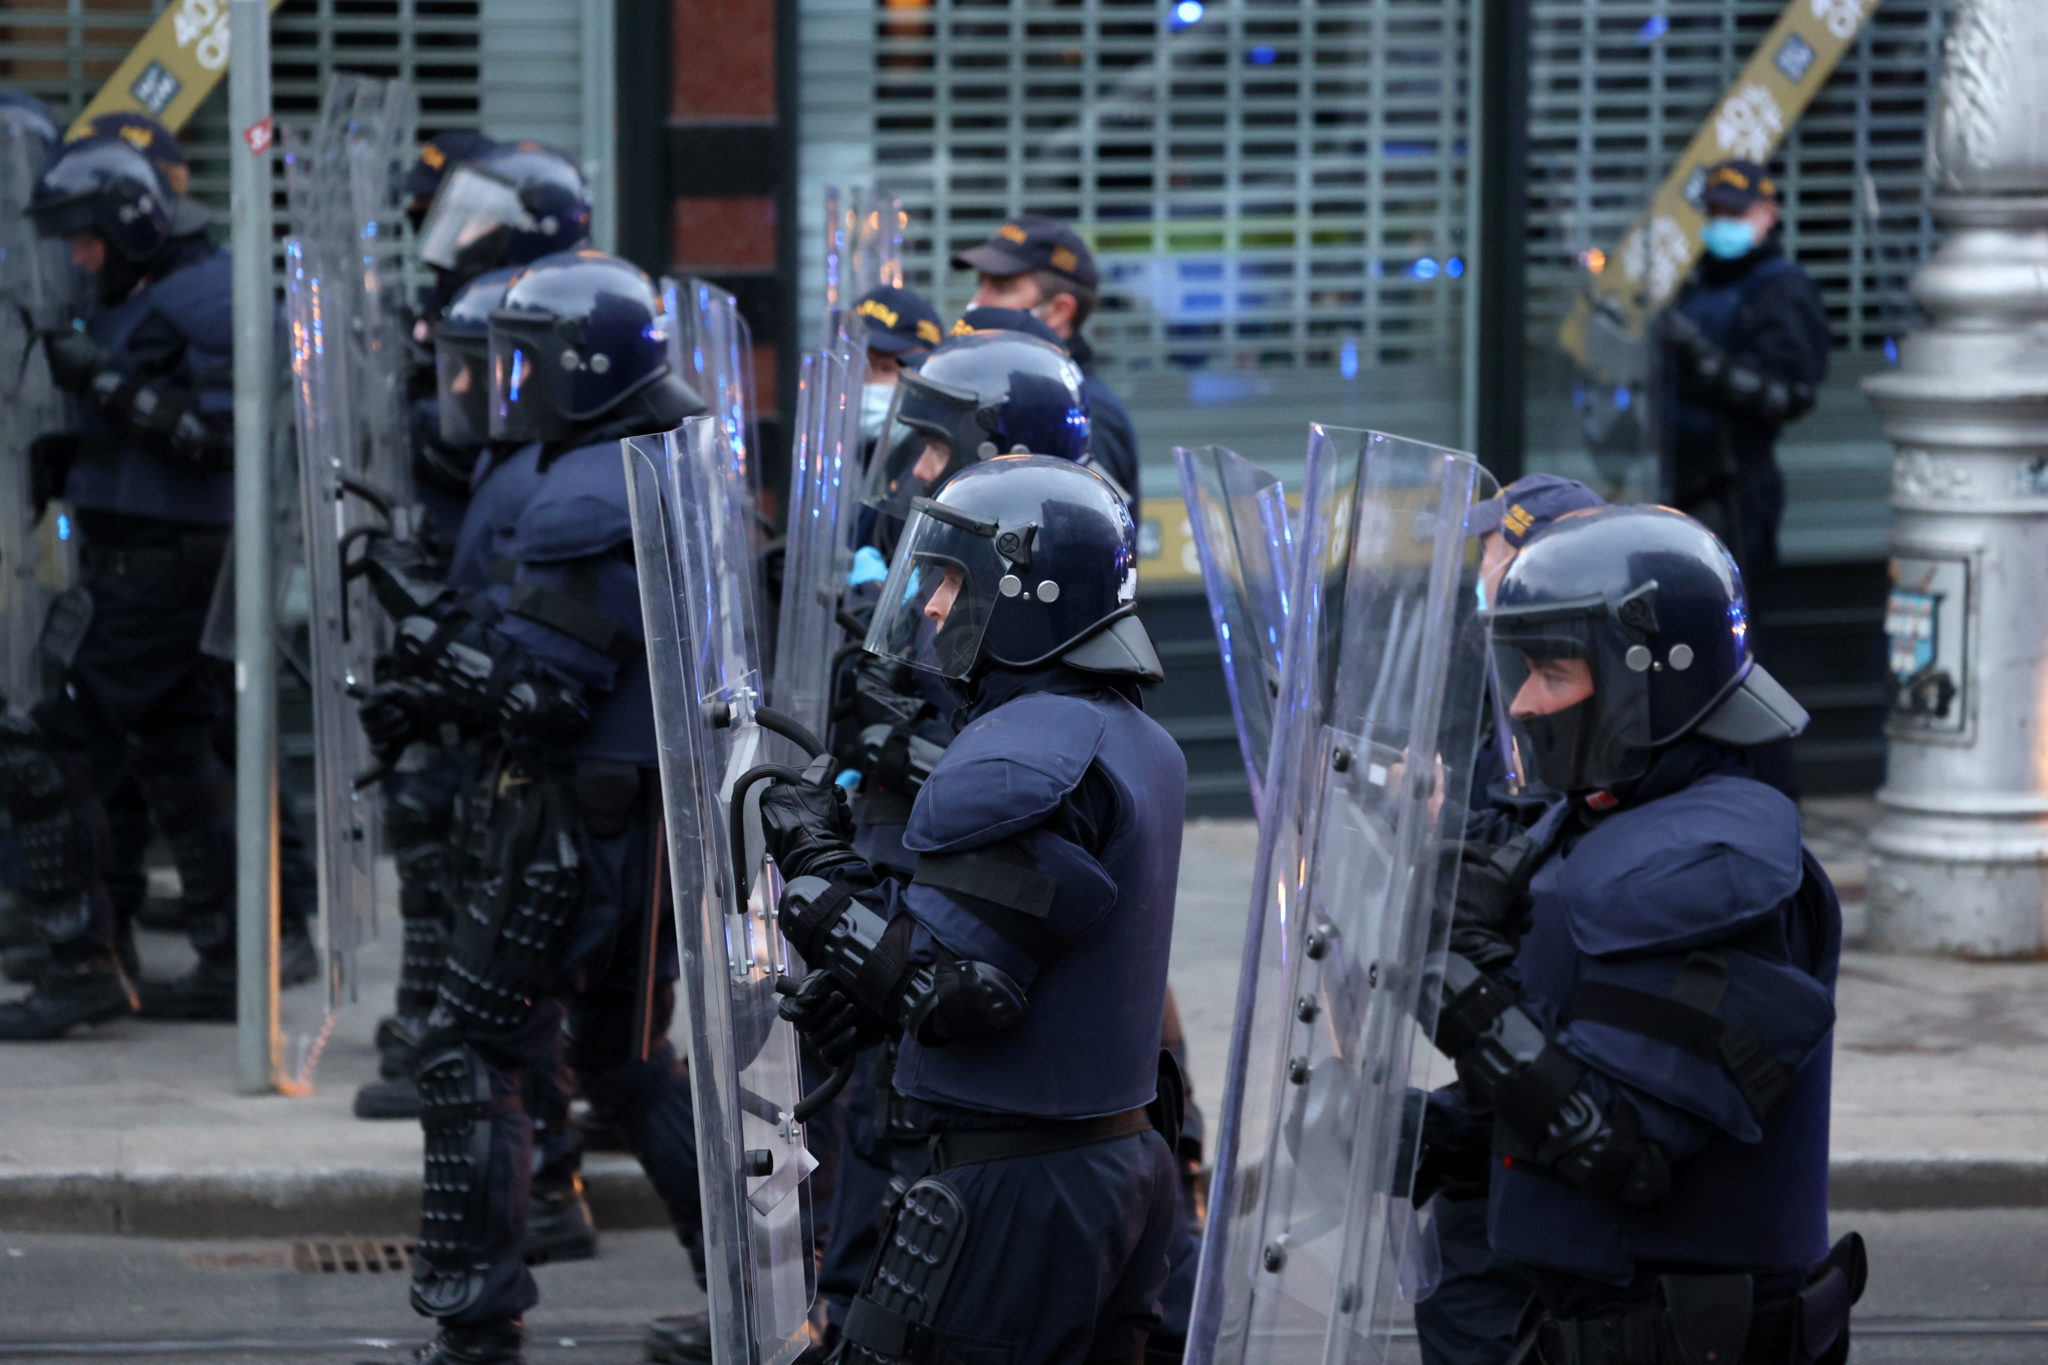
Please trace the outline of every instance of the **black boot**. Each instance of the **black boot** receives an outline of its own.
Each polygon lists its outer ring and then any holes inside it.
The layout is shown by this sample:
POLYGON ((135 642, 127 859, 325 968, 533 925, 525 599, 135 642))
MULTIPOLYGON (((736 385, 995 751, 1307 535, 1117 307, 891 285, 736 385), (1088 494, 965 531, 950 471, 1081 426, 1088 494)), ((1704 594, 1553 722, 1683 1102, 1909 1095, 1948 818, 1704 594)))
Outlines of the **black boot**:
POLYGON ((164 1020, 234 1022, 237 1008, 236 963, 230 934, 218 935, 228 940, 224 950, 218 945, 202 951, 199 963, 183 975, 167 981, 143 981, 139 989, 142 1018, 164 1020))
POLYGON ((443 1325, 432 1340, 417 1350, 412 1358, 416 1365, 524 1365, 523 1333, 518 1319, 506 1322, 473 1326, 443 1325))
POLYGON ((0 976, 11 982, 26 984, 38 981, 50 962, 49 949, 39 941, 9 947, 0 951, 0 976))
POLYGON ((598 1250, 594 1221, 583 1192, 580 1176, 575 1176, 565 1185, 536 1185, 532 1188, 526 1233, 521 1246, 521 1255, 529 1265, 594 1258, 598 1250))
POLYGON ((381 1018, 374 1035, 379 1062, 379 1079, 359 1086, 352 1111, 360 1120, 417 1119, 420 1113, 420 1098, 412 1076, 419 1042, 426 1030, 426 1015, 416 1017, 400 1014, 381 1018))
POLYGON ((709 1365, 713 1358, 708 1312, 657 1317, 647 1327, 644 1339, 647 1360, 658 1365, 709 1365))
POLYGON ((0 1041, 55 1040, 75 1026, 99 1023, 126 1017, 136 1012, 136 996, 116 964, 98 962, 70 968, 54 963, 48 966, 34 990, 26 998, 0 1005, 0 1041))

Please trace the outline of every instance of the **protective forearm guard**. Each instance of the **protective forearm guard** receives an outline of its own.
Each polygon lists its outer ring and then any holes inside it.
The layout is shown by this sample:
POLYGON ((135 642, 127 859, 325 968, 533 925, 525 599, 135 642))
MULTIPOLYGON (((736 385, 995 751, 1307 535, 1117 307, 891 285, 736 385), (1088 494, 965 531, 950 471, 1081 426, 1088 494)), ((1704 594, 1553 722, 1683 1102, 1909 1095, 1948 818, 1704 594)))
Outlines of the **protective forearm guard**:
POLYGON ((1436 1035, 1437 1048, 1453 1060, 1466 1091, 1497 1114, 1496 1144, 1513 1159, 1545 1166, 1570 1183, 1635 1206, 1654 1202, 1669 1189, 1669 1170, 1661 1150, 1641 1137, 1635 1112, 1625 1103, 1606 1108, 1585 1088, 1586 1066, 1552 1043, 1519 1004, 1519 991, 1488 976, 1462 955, 1447 957, 1436 1035))
POLYGON ((232 431, 207 421, 196 411, 197 391, 162 381, 145 381, 110 369, 94 374, 86 395, 107 421, 133 430, 140 439, 184 466, 203 471, 225 469, 233 463, 232 431))
POLYGON ((987 963, 968 959, 913 963, 908 952, 914 921, 906 914, 887 921, 857 898, 855 882, 800 876, 786 886, 777 917, 784 933, 810 966, 831 972, 855 1002, 928 1047, 991 1036, 1013 1027, 1021 1020, 1025 1006, 1024 992, 1006 973, 987 963))

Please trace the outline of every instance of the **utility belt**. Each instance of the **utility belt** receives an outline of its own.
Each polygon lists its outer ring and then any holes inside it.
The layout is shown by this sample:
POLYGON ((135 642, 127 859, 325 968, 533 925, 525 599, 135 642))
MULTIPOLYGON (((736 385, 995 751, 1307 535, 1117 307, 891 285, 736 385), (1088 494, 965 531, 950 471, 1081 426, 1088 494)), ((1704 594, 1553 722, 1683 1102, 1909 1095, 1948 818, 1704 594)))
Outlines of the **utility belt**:
POLYGON ((1593 1316, 1562 1319, 1544 1314, 1524 1326, 1513 1362, 1534 1361, 1546 1365, 1840 1365, 1848 1359, 1850 1308, 1862 1295, 1867 1272, 1863 1240, 1852 1231, 1835 1244, 1797 1291, 1759 1297, 1754 1277, 1744 1273, 1659 1275, 1654 1303, 1593 1316))
POLYGON ((1145 1106, 1102 1117, 1079 1120, 1044 1120, 998 1129, 955 1128, 938 1130, 931 1139, 929 1173, 935 1175, 956 1167, 1028 1156, 1039 1156, 1125 1138, 1154 1129, 1154 1120, 1145 1106))
POLYGON ((104 575, 143 578, 174 579, 198 568, 214 571, 229 542, 226 531, 184 533, 171 540, 128 546, 100 546, 87 539, 81 550, 81 563, 87 579, 96 579, 104 575))

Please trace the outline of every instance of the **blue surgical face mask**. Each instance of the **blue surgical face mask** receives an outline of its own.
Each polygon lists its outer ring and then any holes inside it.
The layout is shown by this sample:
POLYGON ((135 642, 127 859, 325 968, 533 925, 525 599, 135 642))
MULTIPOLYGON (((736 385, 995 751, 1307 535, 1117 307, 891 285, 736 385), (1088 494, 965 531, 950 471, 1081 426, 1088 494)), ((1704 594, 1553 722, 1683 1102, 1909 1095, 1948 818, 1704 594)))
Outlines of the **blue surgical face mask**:
POLYGON ((885 418, 896 391, 895 384, 873 382, 863 384, 861 406, 861 431, 864 439, 870 442, 880 439, 885 418))
POLYGON ((1757 242, 1755 228, 1747 219, 1718 217, 1708 219, 1702 229, 1701 236, 1704 249, 1714 257, 1724 260, 1734 260, 1745 256, 1755 249, 1757 242))

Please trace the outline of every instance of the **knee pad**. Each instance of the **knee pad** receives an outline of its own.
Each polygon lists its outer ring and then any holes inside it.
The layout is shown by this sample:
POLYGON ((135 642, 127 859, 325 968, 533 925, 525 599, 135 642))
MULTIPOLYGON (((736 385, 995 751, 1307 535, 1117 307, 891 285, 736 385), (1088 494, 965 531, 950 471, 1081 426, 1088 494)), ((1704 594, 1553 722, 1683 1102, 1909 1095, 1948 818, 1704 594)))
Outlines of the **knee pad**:
POLYGON ((414 1308, 423 1315, 451 1318, 476 1305, 486 1286, 490 1204, 489 1171, 493 1114, 498 1107, 493 1097, 491 1070, 473 1048, 457 1043, 422 1052, 414 1075, 421 1095, 425 1158, 420 1235, 411 1293, 414 1308))
POLYGON ((849 1306, 843 1331, 847 1360, 866 1363, 941 1358, 943 1344, 932 1325, 968 1231, 968 1210, 958 1190, 938 1177, 927 1177, 912 1183, 896 1206, 861 1289, 849 1306))
POLYGON ((196 909, 228 905, 232 898, 235 855, 232 778, 211 750, 193 756, 191 766, 179 772, 153 766, 136 774, 153 818, 168 843, 187 904, 196 909))

